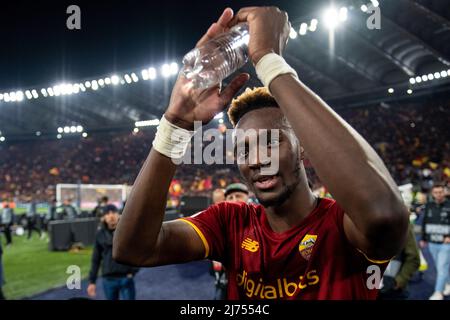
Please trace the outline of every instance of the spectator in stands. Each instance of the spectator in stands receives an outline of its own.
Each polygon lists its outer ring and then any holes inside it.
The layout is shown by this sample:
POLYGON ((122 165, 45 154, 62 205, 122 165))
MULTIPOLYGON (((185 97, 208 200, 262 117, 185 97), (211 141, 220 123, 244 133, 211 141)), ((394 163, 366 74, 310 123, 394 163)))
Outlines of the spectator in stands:
POLYGON ((383 286, 380 291, 379 296, 379 300, 407 300, 409 293, 407 287, 410 280, 414 274, 418 269, 420 265, 420 259, 419 250, 415 238, 413 227, 413 225, 410 225, 406 243, 404 249, 390 261, 383 275, 383 286))
POLYGON ((243 202, 247 203, 249 199, 249 193, 248 189, 246 185, 241 183, 235 183, 228 185, 225 191, 225 200, 231 202, 243 202))
POLYGON ((428 202, 425 207, 422 228, 422 239, 419 244, 423 248, 428 246, 436 267, 437 275, 434 292, 429 300, 443 300, 445 295, 450 295, 450 280, 449 276, 450 262, 450 201, 446 196, 445 184, 435 184, 432 189, 431 193, 433 200, 428 202))
POLYGON ((13 224, 14 213, 8 202, 4 204, 4 207, 2 211, 1 219, 1 223, 3 227, 3 231, 5 235, 6 241, 6 245, 9 246, 12 244, 11 228, 13 224))
POLYGON ((0 242, 0 300, 5 300, 5 297, 3 293, 3 289, 2 289, 5 282, 4 281, 3 266, 2 257, 3 251, 1 241, 0 242))
POLYGON ((36 202, 32 199, 30 199, 28 205, 26 216, 27 220, 27 225, 28 235, 27 237, 28 241, 31 237, 33 231, 36 231, 41 239, 43 238, 43 234, 41 231, 39 224, 40 223, 39 218, 37 211, 37 207, 36 202))
POLYGON ((93 254, 92 257, 91 268, 89 276, 89 285, 87 291, 90 297, 96 297, 96 282, 100 264, 102 264, 102 277, 105 296, 108 300, 119 300, 119 296, 123 300, 135 300, 135 292, 134 275, 138 272, 137 268, 132 267, 116 263, 112 258, 112 244, 114 232, 120 217, 117 207, 113 205, 108 205, 105 209, 104 219, 101 228, 97 231, 93 254))

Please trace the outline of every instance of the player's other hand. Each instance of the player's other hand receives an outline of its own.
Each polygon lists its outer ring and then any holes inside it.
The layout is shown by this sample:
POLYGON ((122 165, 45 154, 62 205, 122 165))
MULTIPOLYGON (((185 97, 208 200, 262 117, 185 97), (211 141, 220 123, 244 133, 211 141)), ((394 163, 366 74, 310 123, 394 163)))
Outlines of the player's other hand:
POLYGON ((276 7, 248 7, 240 9, 229 24, 230 27, 242 22, 247 22, 249 25, 250 38, 249 43, 249 55, 254 65, 267 53, 275 53, 281 55, 287 43, 291 27, 289 22, 287 13, 276 7))
MULTIPOLYGON (((174 86, 168 108, 165 113, 165 116, 168 121, 180 127, 187 129, 192 130, 194 125, 194 121, 201 121, 205 124, 212 120, 214 116, 224 110, 229 104, 234 96, 243 86, 249 78, 249 75, 244 73, 235 77, 227 87, 221 89, 218 85, 205 90, 201 89, 194 89, 191 82, 184 77, 181 72, 174 86)), ((223 12, 218 21, 212 24, 208 30, 198 42, 196 46, 198 47, 220 34, 229 30, 228 25, 233 17, 233 10, 227 7, 223 12)))

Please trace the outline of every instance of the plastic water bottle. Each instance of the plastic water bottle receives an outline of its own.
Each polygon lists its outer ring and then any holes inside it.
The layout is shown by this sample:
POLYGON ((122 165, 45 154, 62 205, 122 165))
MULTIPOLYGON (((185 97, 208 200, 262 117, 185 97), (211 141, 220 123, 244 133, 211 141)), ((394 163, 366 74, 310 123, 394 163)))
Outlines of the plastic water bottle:
POLYGON ((183 73, 186 78, 192 81, 194 88, 198 88, 205 89, 218 84, 224 79, 243 66, 244 66, 248 59, 248 51, 249 33, 248 24, 244 23, 235 26, 228 31, 207 42, 202 46, 192 50, 184 56, 183 61, 184 66, 183 73))

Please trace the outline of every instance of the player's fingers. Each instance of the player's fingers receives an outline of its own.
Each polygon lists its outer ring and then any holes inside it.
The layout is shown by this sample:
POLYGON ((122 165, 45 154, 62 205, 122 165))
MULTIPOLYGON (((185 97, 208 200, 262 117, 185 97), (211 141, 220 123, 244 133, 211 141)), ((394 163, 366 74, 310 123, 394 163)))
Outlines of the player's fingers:
POLYGON ((225 108, 236 94, 245 84, 249 79, 250 75, 246 73, 242 73, 234 78, 228 86, 224 88, 220 95, 222 101, 225 108))
POLYGON ((240 9, 230 21, 228 24, 228 27, 231 27, 239 23, 243 22, 247 22, 248 20, 249 15, 257 9, 259 7, 246 7, 241 9, 240 9))

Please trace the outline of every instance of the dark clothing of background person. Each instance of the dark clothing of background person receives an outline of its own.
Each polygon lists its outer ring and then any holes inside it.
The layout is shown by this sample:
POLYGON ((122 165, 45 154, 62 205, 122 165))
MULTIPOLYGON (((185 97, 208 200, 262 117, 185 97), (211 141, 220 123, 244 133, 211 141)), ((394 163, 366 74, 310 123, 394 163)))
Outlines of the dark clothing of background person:
POLYGON ((380 291, 379 296, 379 300, 404 300, 408 298, 408 283, 414 274, 418 269, 420 265, 420 259, 419 250, 416 242, 412 224, 410 226, 408 232, 407 240, 404 249, 396 256, 391 260, 383 276, 383 286, 380 291))
POLYGON ((128 266, 115 262, 112 257, 112 245, 114 230, 110 230, 105 223, 102 223, 96 234, 96 239, 91 262, 91 270, 89 276, 89 282, 95 285, 98 273, 101 263, 102 267, 102 271, 103 285, 106 298, 110 300, 119 300, 119 293, 124 300, 134 300, 135 298, 134 275, 138 272, 138 268, 128 266))

